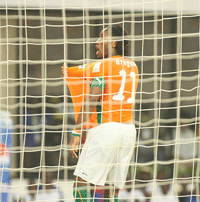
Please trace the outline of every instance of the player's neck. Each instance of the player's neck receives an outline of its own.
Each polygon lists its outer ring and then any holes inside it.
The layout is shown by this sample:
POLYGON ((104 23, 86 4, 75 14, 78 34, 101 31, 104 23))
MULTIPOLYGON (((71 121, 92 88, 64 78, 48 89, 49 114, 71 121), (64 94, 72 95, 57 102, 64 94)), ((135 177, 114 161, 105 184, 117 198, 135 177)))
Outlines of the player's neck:
POLYGON ((114 57, 123 57, 123 56, 118 54, 115 54, 111 55, 109 57, 109 55, 102 57, 104 58, 98 58, 101 59, 106 59, 114 57))

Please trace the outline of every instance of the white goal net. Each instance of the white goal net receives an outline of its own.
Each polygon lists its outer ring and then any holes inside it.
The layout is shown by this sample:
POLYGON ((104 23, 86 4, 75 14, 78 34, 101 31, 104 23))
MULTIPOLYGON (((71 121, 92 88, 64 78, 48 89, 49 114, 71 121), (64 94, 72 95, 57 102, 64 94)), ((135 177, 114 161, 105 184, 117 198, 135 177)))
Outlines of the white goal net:
MULTIPOLYGON (((139 72, 139 80, 133 112, 133 122, 136 126, 137 134, 136 145, 133 145, 135 151, 130 164, 124 189, 119 191, 119 201, 123 202, 164 201, 199 201, 200 189, 199 182, 200 162, 199 137, 200 71, 199 64, 200 58, 199 41, 200 5, 199 0, 101 0, 98 1, 86 0, 71 1, 65 0, 50 1, 12 0, 1 0, 0 5, 0 150, 0 174, 1 178, 0 185, 1 201, 21 202, 26 201, 63 201, 70 202, 74 201, 73 192, 73 175, 77 162, 70 154, 68 145, 75 122, 73 103, 69 88, 61 76, 61 66, 65 63, 70 67, 97 62, 95 44, 102 29, 110 25, 120 25, 129 31, 129 54, 128 58, 137 64, 139 72)), ((104 191, 101 186, 97 186, 93 197, 94 201, 102 202, 104 197, 104 191)))

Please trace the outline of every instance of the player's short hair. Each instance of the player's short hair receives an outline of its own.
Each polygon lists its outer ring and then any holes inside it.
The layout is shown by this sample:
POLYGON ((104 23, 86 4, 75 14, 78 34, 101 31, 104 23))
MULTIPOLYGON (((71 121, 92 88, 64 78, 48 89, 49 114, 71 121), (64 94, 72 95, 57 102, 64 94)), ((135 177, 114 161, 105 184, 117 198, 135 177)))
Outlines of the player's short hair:
POLYGON ((125 37, 125 36, 129 35, 128 31, 120 25, 111 25, 113 26, 108 26, 107 29, 112 31, 112 36, 120 37, 121 39, 116 41, 116 48, 115 46, 116 53, 117 55, 121 55, 128 56, 129 54, 128 47, 128 43, 129 41, 124 39, 123 36, 125 37))

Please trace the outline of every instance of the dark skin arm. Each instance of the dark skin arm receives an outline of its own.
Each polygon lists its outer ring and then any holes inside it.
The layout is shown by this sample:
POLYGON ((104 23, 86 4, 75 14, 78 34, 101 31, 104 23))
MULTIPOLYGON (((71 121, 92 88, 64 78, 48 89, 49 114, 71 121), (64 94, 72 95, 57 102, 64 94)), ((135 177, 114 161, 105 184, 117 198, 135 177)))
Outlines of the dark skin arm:
MULTIPOLYGON (((89 94, 86 98, 84 102, 78 117, 77 122, 75 129, 80 130, 81 130, 81 126, 86 124, 89 119, 94 111, 98 103, 98 101, 102 93, 102 89, 98 87, 92 87, 89 94)), ((70 151, 72 155, 73 158, 78 158, 77 154, 76 153, 78 150, 78 146, 80 141, 80 137, 76 136, 73 136, 69 144, 71 146, 71 150, 70 151)))

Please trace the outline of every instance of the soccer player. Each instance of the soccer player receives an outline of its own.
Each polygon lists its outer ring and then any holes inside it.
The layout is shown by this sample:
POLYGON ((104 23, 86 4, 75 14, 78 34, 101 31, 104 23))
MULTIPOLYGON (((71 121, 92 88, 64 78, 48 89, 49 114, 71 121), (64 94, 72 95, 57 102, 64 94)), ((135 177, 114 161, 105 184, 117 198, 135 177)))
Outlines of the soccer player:
POLYGON ((72 132, 73 136, 70 142, 72 156, 78 158, 77 152, 83 127, 94 113, 97 113, 98 126, 89 129, 86 141, 76 167, 74 174, 76 177, 74 185, 74 196, 76 202, 89 202, 90 194, 87 189, 87 184, 104 186, 110 184, 114 185, 114 189, 105 189, 104 194, 105 202, 113 201, 118 202, 118 197, 119 189, 122 189, 125 183, 128 169, 134 149, 136 133, 135 127, 132 121, 132 111, 135 100, 135 94, 139 79, 137 66, 134 62, 124 57, 128 52, 128 41, 123 39, 128 35, 127 31, 118 25, 108 27, 101 31, 100 36, 96 43, 96 55, 100 60, 94 63, 68 68, 65 64, 62 68, 62 75, 71 78, 79 78, 86 79, 91 82, 90 87, 90 91, 84 101, 77 119, 75 128, 72 132))

